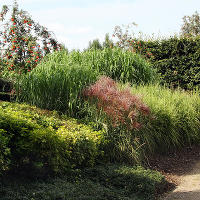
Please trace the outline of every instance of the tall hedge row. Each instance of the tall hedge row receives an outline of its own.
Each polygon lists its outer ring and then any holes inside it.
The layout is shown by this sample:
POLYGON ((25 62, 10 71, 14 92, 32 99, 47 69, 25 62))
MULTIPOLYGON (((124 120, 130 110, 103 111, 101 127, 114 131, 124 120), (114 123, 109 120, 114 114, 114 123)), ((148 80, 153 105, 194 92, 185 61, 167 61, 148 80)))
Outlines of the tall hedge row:
POLYGON ((192 89, 196 87, 200 87, 200 36, 195 37, 184 37, 180 38, 176 37, 172 37, 169 39, 158 41, 159 40, 151 41, 138 41, 139 47, 135 49, 144 55, 148 56, 153 64, 158 70, 162 77, 164 82, 171 86, 175 87, 179 86, 184 89, 192 89), (148 52, 151 52, 153 56, 149 56, 148 52))

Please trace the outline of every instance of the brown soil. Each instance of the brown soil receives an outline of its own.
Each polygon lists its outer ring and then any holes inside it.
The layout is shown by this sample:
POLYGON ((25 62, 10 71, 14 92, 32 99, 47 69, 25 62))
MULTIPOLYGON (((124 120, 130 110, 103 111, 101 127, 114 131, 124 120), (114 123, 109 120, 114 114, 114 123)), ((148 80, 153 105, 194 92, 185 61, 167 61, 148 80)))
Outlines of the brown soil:
POLYGON ((165 176, 168 183, 166 186, 165 191, 171 194, 166 194, 160 199, 173 200, 191 200, 200 199, 200 146, 192 146, 190 147, 186 147, 173 153, 169 153, 168 155, 157 155, 155 156, 149 160, 149 164, 150 168, 156 170, 160 172, 165 176), (199 189, 198 191, 197 189, 197 185, 199 189), (170 193, 169 191, 174 191, 170 193), (166 197, 164 199, 164 196, 168 196, 166 197))

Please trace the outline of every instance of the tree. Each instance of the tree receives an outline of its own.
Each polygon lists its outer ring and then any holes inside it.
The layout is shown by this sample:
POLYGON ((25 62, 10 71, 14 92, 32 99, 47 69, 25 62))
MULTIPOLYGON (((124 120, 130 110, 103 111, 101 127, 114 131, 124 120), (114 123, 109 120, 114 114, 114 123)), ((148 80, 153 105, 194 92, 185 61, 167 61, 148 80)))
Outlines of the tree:
POLYGON ((183 19, 183 24, 181 28, 181 35, 186 36, 195 36, 200 35, 200 16, 198 12, 197 11, 191 16, 184 16, 183 19))
POLYGON ((126 49, 130 47, 129 41, 133 39, 134 37, 135 39, 134 33, 130 34, 129 30, 134 26, 135 27, 138 25, 134 22, 132 23, 127 25, 123 25, 125 29, 125 30, 120 26, 115 26, 114 33, 113 32, 113 37, 117 37, 118 41, 117 41, 116 45, 122 48, 126 49))
POLYGON ((108 32, 105 36, 105 39, 103 43, 103 48, 112 48, 114 46, 114 42, 110 39, 108 32))
POLYGON ((95 39, 91 42, 90 40, 89 43, 88 49, 102 49, 103 48, 99 40, 100 39, 95 39))
MULTIPOLYGON (((43 56, 53 51, 58 50, 62 47, 52 35, 46 28, 33 21, 30 15, 26 12, 21 9, 20 11, 16 0, 14 0, 13 7, 11 11, 11 16, 6 23, 2 25, 3 27, 3 31, 0 31, 0 35, 1 39, 0 44, 1 49, 5 49, 2 55, 5 62, 8 67, 8 70, 17 71, 18 73, 31 71, 39 62, 43 56)), ((2 22, 6 19, 6 15, 9 10, 8 6, 4 5, 0 14, 0 18, 2 22)))

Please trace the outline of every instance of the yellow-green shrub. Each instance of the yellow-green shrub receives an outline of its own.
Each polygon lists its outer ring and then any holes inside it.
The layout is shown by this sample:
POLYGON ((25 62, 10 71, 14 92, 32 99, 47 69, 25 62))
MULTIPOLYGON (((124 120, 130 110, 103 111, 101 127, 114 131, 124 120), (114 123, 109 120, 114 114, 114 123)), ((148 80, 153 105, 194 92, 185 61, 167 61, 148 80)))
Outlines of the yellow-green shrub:
MULTIPOLYGON (((72 168, 77 167, 90 166, 94 165, 97 157, 102 155, 102 151, 100 150, 100 146, 103 141, 103 131, 95 131, 90 127, 84 124, 80 124, 74 119, 63 119, 47 111, 43 111, 30 106, 13 103, 4 103, 0 102, 0 122, 1 132, 5 138, 6 144, 6 148, 10 149, 10 163, 9 167, 12 169, 31 169, 41 173, 51 173, 49 172, 60 173, 72 168)), ((0 160, 6 156, 0 154, 0 160)), ((5 162, 4 158, 3 162, 5 162)))
POLYGON ((9 158, 10 152, 10 148, 8 148, 9 137, 6 136, 6 131, 2 129, 0 129, 0 175, 2 170, 3 171, 6 170, 9 164, 9 158))

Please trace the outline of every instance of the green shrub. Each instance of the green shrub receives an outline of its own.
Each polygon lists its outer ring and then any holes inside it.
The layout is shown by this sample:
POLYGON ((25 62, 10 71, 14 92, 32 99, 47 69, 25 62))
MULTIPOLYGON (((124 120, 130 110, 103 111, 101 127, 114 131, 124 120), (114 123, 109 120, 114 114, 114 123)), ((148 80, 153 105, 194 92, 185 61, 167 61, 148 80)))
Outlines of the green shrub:
POLYGON ((6 132, 5 142, 2 142, 1 149, 6 150, 4 154, 0 153, 0 158, 4 158, 5 153, 10 152, 10 163, 9 168, 14 169, 35 170, 43 174, 52 172, 57 173, 61 173, 71 168, 77 167, 90 166, 95 164, 97 157, 102 156, 102 151, 100 150, 103 140, 103 131, 95 131, 90 127, 83 124, 79 124, 75 119, 60 119, 55 116, 48 117, 47 115, 41 114, 42 111, 38 112, 36 108, 24 105, 7 103, 0 103, 0 118, 1 136, 4 140, 4 136, 6 132))
POLYGON ((182 37, 180 38, 176 37, 172 37, 172 38, 159 41, 140 41, 141 45, 139 52, 145 56, 147 50, 151 52, 153 56, 152 56, 150 60, 152 64, 158 71, 160 73, 163 80, 163 83, 167 83, 167 85, 175 87, 179 86, 184 89, 193 89, 199 87, 200 81, 200 73, 199 69, 200 65, 200 37, 199 36, 195 37, 182 37))
POLYGON ((6 170, 7 170, 7 168, 10 162, 10 157, 9 159, 10 153, 10 148, 8 146, 9 140, 9 136, 6 135, 6 131, 2 129, 0 129, 0 173, 6 170))
POLYGON ((42 63, 37 66, 34 70, 25 76, 21 77, 20 82, 20 87, 17 87, 18 100, 27 102, 36 106, 47 109, 60 111, 66 113, 71 116, 78 116, 83 108, 84 104, 81 94, 82 89, 96 81, 98 74, 96 71, 92 70, 89 65, 78 65, 74 63, 70 64, 68 61, 68 54, 64 51, 56 52, 46 57, 42 63))

